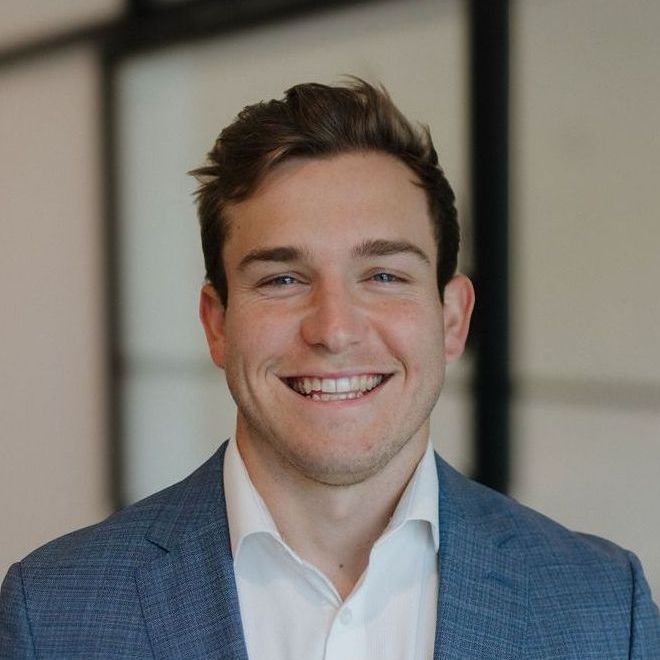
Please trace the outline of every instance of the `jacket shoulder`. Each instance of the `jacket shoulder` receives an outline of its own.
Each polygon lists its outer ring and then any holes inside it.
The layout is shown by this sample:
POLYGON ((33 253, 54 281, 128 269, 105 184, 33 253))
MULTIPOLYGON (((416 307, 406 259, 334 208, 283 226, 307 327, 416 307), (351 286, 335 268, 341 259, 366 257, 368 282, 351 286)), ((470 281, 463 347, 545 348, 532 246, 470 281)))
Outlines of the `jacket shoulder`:
POLYGON ((182 481, 112 515, 102 522, 65 535, 35 550, 19 563, 12 566, 0 591, 0 647, 7 648, 17 657, 142 657, 151 655, 136 579, 138 572, 176 546, 188 535, 198 533, 207 525, 217 521, 224 504, 222 493, 222 449, 195 472, 182 481))
POLYGON ((25 575, 44 567, 48 569, 60 564, 71 567, 79 563, 87 567, 99 561, 105 565, 118 564, 129 564, 136 565, 159 554, 158 546, 148 540, 149 531, 155 527, 174 527, 178 525, 190 528, 201 525, 214 507, 211 502, 221 489, 221 470, 220 451, 213 456, 185 479, 116 512, 100 522, 64 535, 49 542, 28 554, 21 562, 25 575))
POLYGON ((580 564, 611 562, 626 570, 630 568, 630 553, 612 542, 591 534, 570 530, 562 524, 506 495, 495 491, 466 477, 438 458, 438 466, 441 495, 441 509, 444 498, 448 507, 457 507, 459 515, 491 536, 499 539, 498 543, 516 549, 525 556, 526 563, 531 566, 565 563, 580 564))
POLYGON ((438 458, 441 530, 443 515, 454 520, 443 528, 461 529, 477 543, 483 556, 489 552, 506 558, 513 571, 524 578, 528 617, 527 638, 527 657, 564 657, 565 648, 582 648, 591 650, 579 657, 618 657, 624 653, 633 658, 660 657, 660 614, 653 600, 640 563, 634 554, 605 539, 572 530, 516 501, 468 479, 438 458))

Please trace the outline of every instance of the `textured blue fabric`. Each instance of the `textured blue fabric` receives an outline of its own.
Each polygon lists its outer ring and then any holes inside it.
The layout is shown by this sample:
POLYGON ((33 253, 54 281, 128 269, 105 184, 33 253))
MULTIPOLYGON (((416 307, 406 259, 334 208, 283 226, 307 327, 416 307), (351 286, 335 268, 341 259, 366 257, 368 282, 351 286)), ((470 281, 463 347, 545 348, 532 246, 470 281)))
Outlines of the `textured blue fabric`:
MULTIPOLYGON (((186 480, 114 515, 99 524, 62 537, 38 549, 9 570, 0 594, 0 658, 202 658, 247 659, 232 562, 222 482, 224 447, 186 480)), ((631 658, 660 659, 660 619, 637 558, 603 539, 573 533, 531 510, 466 479, 437 457, 440 491, 440 574, 435 659, 606 659, 631 658)))

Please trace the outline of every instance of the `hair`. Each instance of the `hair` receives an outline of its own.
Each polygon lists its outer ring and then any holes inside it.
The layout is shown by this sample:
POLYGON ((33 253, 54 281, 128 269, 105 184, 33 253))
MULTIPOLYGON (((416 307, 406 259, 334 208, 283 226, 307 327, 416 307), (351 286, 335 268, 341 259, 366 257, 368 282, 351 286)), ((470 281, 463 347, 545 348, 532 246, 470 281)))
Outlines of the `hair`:
POLYGON ((438 248, 437 279, 441 300, 446 285, 456 272, 459 235, 455 196, 439 164, 428 127, 411 124, 398 109, 383 86, 375 87, 358 78, 352 77, 346 85, 330 86, 314 83, 299 84, 287 90, 283 99, 259 103, 245 107, 234 121, 222 131, 208 155, 206 164, 190 172, 200 182, 196 194, 207 281, 212 284, 225 306, 228 298, 227 280, 221 252, 232 230, 224 211, 228 206, 249 198, 272 170, 281 163, 292 158, 320 159, 351 152, 372 152, 388 154, 400 160, 414 172, 427 197, 430 215, 438 248))

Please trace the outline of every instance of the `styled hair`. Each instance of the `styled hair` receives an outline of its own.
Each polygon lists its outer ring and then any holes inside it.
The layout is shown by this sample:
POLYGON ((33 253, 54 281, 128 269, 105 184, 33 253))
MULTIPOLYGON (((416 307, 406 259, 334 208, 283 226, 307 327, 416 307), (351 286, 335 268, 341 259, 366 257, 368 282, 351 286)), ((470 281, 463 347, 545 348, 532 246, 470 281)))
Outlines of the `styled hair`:
POLYGON ((299 84, 286 91, 283 99, 259 103, 245 107, 234 121, 221 132, 208 156, 206 164, 190 172, 199 182, 196 197, 207 280, 213 285, 223 304, 227 305, 227 281, 222 252, 231 230, 225 211, 227 206, 249 198, 269 173, 282 162, 292 158, 326 158, 350 152, 374 152, 388 154, 400 160, 413 171, 426 195, 438 250, 437 279, 441 300, 445 286, 456 272, 459 232, 454 194, 439 164, 428 127, 412 125, 394 104, 384 87, 375 87, 358 78, 352 77, 346 85, 330 86, 314 83, 299 84))

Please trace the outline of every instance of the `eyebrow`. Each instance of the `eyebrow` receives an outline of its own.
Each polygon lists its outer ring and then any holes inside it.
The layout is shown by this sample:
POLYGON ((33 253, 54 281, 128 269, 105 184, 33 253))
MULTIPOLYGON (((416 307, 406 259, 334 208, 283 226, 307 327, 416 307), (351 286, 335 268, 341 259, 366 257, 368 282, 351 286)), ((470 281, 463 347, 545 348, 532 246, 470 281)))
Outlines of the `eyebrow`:
POLYGON ((256 249, 252 250, 245 255, 241 260, 238 266, 238 270, 244 270, 253 263, 258 262, 288 262, 299 261, 309 256, 308 251, 300 247, 294 246, 277 246, 279 247, 256 249))
POLYGON ((427 264, 431 263, 429 256, 420 248, 416 245, 406 240, 397 240, 376 239, 372 240, 366 240, 357 245, 352 251, 353 256, 360 257, 388 256, 403 253, 407 253, 412 254, 418 257, 427 264))
MULTIPOLYGON (((352 249, 352 256, 359 258, 386 256, 404 253, 413 254, 427 264, 431 263, 429 256, 420 248, 411 242, 404 240, 368 239, 360 243, 352 249)), ((277 262, 286 263, 310 259, 310 252, 302 247, 291 245, 289 246, 279 246, 271 248, 260 248, 252 250, 243 257, 238 266, 238 271, 243 271, 256 262, 277 262)))

